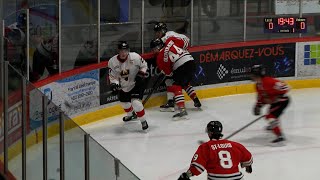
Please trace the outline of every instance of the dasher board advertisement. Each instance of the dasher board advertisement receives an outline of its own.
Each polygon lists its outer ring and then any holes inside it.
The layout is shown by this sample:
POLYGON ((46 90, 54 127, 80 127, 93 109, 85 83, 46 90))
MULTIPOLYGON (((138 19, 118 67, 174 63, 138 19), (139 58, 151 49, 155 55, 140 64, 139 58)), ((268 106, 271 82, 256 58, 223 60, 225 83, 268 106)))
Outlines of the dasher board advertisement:
POLYGON ((192 53, 197 63, 197 70, 195 76, 194 84, 202 84, 204 85, 222 83, 249 80, 250 76, 251 66, 258 64, 263 65, 266 69, 267 75, 278 77, 286 77, 295 76, 295 43, 287 43, 285 44, 276 44, 256 46, 248 46, 232 48, 210 50, 192 53))

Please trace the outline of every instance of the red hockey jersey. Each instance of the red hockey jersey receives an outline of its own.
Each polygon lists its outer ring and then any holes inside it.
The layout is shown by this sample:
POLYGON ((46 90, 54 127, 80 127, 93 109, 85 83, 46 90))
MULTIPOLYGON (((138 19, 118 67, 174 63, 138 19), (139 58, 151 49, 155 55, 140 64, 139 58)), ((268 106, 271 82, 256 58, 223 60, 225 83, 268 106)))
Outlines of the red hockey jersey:
POLYGON ((213 180, 220 180, 224 179, 227 180, 231 180, 239 179, 243 177, 243 175, 240 171, 238 166, 240 163, 242 167, 250 166, 253 162, 251 153, 242 145, 236 142, 220 139, 222 140, 211 140, 207 142, 200 145, 198 149, 194 155, 189 169, 193 175, 197 175, 201 174, 206 169, 208 174, 208 179, 213 180))
POLYGON ((256 84, 256 88, 258 95, 257 103, 260 104, 270 104, 275 103, 281 100, 280 97, 281 97, 289 91, 289 88, 287 84, 277 79, 270 77, 262 77, 261 82, 256 84))
POLYGON ((173 31, 169 31, 165 33, 164 37, 161 38, 162 41, 166 44, 172 40, 173 40, 175 44, 179 47, 183 49, 187 49, 186 50, 190 47, 190 39, 186 36, 184 34, 180 34, 173 31))
POLYGON ((165 75, 170 76, 172 75, 173 71, 185 63, 189 61, 194 60, 190 53, 188 51, 177 46, 174 41, 170 40, 160 51, 157 55, 157 65, 160 70, 164 72, 165 75))

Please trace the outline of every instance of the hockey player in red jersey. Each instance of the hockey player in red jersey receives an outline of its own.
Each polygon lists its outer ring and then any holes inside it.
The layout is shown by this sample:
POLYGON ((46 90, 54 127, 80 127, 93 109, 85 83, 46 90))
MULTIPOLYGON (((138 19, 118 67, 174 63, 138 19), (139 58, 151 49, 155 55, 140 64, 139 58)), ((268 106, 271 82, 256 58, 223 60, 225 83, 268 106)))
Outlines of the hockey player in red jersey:
POLYGON ((247 173, 252 173, 252 167, 253 159, 251 154, 242 144, 235 142, 223 139, 221 139, 223 135, 222 133, 223 127, 220 121, 212 121, 207 124, 206 131, 210 139, 209 141, 200 145, 194 155, 191 161, 191 164, 187 172, 182 173, 178 179, 179 180, 190 180, 190 177, 199 175, 206 170, 207 174, 209 180, 240 180, 243 176, 242 172, 239 169, 239 163, 243 169, 244 167, 247 173))
POLYGON ((123 121, 129 121, 133 119, 137 118, 141 121, 142 129, 144 130, 148 129, 148 124, 146 120, 145 114, 144 107, 141 101, 143 97, 143 95, 145 88, 145 82, 147 68, 147 64, 145 60, 138 54, 134 52, 130 52, 129 46, 127 42, 121 41, 118 45, 118 49, 119 53, 111 58, 108 63, 109 71, 109 77, 111 85, 111 90, 116 94, 118 94, 118 97, 124 110, 128 114, 123 119, 123 121))
MULTIPOLYGON (((164 22, 159 22, 155 24, 154 29, 156 38, 160 38, 164 43, 166 46, 169 42, 173 41, 176 46, 185 50, 187 50, 190 46, 190 39, 186 36, 182 34, 177 33, 173 31, 169 31, 167 30, 167 26, 164 22)), ((173 96, 174 98, 174 93, 169 90, 173 89, 171 87, 173 83, 173 82, 172 78, 168 77, 167 77, 165 81, 165 83, 167 87, 167 100, 168 100, 166 104, 160 106, 160 111, 174 111, 174 103, 173 96)), ((197 96, 193 87, 189 84, 183 87, 183 88, 187 93, 190 98, 194 101, 194 106, 200 109, 201 105, 201 104, 197 96)))
POLYGON ((254 115, 260 115, 260 110, 263 105, 269 104, 270 106, 268 114, 267 113, 266 118, 269 123, 267 130, 272 130, 275 135, 276 135, 276 139, 270 143, 276 143, 284 141, 285 139, 280 127, 280 123, 279 118, 282 113, 289 103, 289 98, 287 95, 289 88, 286 83, 274 78, 266 76, 265 69, 260 65, 254 65, 251 69, 251 76, 252 80, 256 82, 257 97, 257 101, 254 107, 253 111, 254 115))
POLYGON ((175 45, 174 41, 171 41, 165 46, 161 39, 155 39, 151 41, 150 46, 153 51, 157 57, 157 65, 160 70, 167 76, 172 77, 173 81, 173 85, 168 87, 170 92, 174 92, 174 99, 176 104, 179 109, 179 113, 175 114, 173 117, 174 120, 183 119, 187 119, 187 113, 185 107, 185 103, 184 96, 182 92, 182 87, 188 86, 194 76, 195 68, 195 63, 193 58, 189 52, 175 45))

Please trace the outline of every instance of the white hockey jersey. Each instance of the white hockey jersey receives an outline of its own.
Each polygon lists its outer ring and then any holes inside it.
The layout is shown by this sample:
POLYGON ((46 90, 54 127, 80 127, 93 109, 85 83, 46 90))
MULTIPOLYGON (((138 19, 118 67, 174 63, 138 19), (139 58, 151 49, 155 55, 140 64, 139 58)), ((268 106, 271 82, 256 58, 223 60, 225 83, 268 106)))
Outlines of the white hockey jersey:
POLYGON ((190 39, 186 36, 184 34, 180 34, 173 31, 168 31, 167 33, 166 31, 165 37, 164 35, 161 39, 164 43, 166 42, 168 38, 173 37, 180 39, 184 41, 183 49, 186 49, 184 50, 188 49, 188 48, 190 45, 190 39))
POLYGON ((111 83, 115 83, 120 85, 122 90, 125 92, 128 92, 134 88, 135 84, 135 78, 138 72, 140 71, 146 73, 147 69, 148 69, 147 64, 147 62, 138 54, 134 52, 129 52, 129 54, 126 61, 122 63, 118 58, 118 55, 113 56, 108 62, 109 72, 109 78, 111 83))

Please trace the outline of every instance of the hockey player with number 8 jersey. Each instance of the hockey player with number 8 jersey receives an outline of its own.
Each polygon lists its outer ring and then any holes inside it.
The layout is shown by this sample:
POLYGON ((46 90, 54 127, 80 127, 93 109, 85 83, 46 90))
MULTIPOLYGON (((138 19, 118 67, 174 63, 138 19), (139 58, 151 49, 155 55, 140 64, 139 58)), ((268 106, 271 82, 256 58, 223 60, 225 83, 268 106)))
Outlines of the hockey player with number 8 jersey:
POLYGON ((206 131, 210 139, 208 142, 201 144, 198 148, 191 161, 191 164, 187 172, 181 174, 178 180, 189 180, 191 176, 195 176, 199 175, 206 170, 209 180, 240 180, 243 176, 242 172, 239 169, 238 165, 240 164, 242 168, 246 168, 246 172, 252 173, 252 167, 253 159, 251 154, 242 144, 232 141, 222 139, 222 126, 221 122, 217 121, 212 121, 207 124, 206 131))

